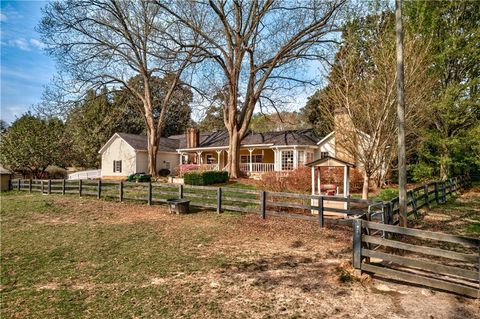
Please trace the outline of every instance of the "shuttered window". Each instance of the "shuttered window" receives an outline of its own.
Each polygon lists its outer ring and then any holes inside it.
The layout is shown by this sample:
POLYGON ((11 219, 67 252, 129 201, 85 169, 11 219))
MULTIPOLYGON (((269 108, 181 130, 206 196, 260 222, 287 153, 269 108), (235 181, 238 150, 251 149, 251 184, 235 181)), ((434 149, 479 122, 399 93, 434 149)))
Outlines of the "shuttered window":
POLYGON ((122 171, 122 162, 121 160, 119 161, 113 161, 113 171, 114 173, 117 172, 121 173, 122 171))

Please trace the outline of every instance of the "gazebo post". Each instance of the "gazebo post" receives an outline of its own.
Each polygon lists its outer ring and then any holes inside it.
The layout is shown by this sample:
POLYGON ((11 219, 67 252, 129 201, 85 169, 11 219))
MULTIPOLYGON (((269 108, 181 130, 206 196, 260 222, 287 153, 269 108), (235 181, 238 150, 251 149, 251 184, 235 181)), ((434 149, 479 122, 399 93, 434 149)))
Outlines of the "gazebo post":
POLYGON ((315 195, 315 168, 313 165, 311 168, 311 183, 312 189, 311 194, 314 195, 315 195))
POLYGON ((321 195, 321 167, 318 167, 317 183, 318 191, 318 195, 321 195))

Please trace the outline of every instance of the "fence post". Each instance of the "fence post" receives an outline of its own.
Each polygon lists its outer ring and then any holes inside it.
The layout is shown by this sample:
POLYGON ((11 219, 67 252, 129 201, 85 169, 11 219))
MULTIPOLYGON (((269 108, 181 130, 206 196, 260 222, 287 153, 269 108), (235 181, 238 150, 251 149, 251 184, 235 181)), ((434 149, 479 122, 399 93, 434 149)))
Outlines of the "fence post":
POLYGON ((218 187, 217 192, 217 213, 221 213, 222 211, 222 188, 220 187, 218 187))
POLYGON ((261 192, 260 190, 260 217, 263 219, 267 218, 266 217, 266 193, 263 189, 261 192))
POLYGON ((361 269, 361 258, 362 236, 362 220, 360 219, 354 219, 353 222, 353 267, 356 269, 361 269))
POLYGON ((123 181, 120 181, 119 186, 119 201, 122 202, 123 200, 123 181))
POLYGON ((82 194, 82 181, 83 180, 79 179, 79 195, 81 198, 82 194))
POLYGON ((33 192, 32 191, 32 180, 30 177, 29 182, 29 193, 33 192))
POLYGON ((21 187, 21 179, 18 179, 17 182, 17 190, 20 191, 21 187))
POLYGON ((66 181, 64 178, 62 181, 62 195, 65 195, 66 181))
POLYGON ((179 199, 182 199, 184 197, 184 193, 183 186, 182 184, 179 184, 178 189, 178 195, 179 199))
POLYGON ((425 204, 428 208, 430 207, 429 202, 429 189, 428 184, 424 184, 424 194, 425 204))
POLYGON ((324 226, 324 202, 323 204, 324 199, 323 196, 318 196, 318 209, 317 207, 318 213, 318 219, 319 225, 322 229, 324 226))
POLYGON ((148 188, 147 203, 148 205, 152 205, 152 184, 150 181, 148 184, 148 188))
POLYGON ((48 186, 47 190, 48 194, 51 194, 51 179, 48 179, 48 183, 47 186, 48 184, 47 188, 48 186))
POLYGON ((43 195, 44 191, 44 180, 41 180, 41 192, 43 195))
POLYGON ((435 201, 438 206, 439 203, 439 197, 438 182, 435 182, 434 187, 435 201))
POLYGON ((442 188, 443 202, 444 204, 446 201, 446 183, 445 180, 442 184, 442 188))
POLYGON ((97 199, 100 199, 101 197, 101 181, 99 178, 97 185, 97 199))

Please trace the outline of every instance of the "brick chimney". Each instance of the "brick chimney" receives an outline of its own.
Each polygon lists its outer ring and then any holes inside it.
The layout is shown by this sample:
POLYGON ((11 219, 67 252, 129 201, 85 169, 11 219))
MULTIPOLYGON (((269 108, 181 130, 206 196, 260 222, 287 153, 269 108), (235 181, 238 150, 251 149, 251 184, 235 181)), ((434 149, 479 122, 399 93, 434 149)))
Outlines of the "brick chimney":
POLYGON ((335 139, 335 157, 350 163, 355 163, 355 154, 352 154, 351 150, 355 139, 355 130, 350 116, 345 108, 337 108, 334 112, 335 139))
POLYGON ((195 128, 188 128, 186 131, 186 144, 187 148, 195 148, 199 146, 199 139, 200 133, 199 135, 199 130, 195 128))

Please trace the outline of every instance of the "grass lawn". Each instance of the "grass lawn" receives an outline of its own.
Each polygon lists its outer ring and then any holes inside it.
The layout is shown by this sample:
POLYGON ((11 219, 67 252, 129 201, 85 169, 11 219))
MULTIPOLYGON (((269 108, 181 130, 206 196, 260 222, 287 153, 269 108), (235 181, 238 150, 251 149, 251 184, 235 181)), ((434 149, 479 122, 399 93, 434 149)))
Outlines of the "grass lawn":
POLYGON ((363 318, 394 317, 477 318, 478 302, 446 293, 390 282, 360 282, 348 276, 348 266, 342 266, 351 259, 351 231, 347 227, 320 230, 315 222, 274 218, 262 220, 257 216, 228 213, 220 214, 204 211, 188 215, 169 215, 164 206, 150 206, 58 195, 46 195, 13 192, 1 195, 1 318, 280 318, 363 318))

